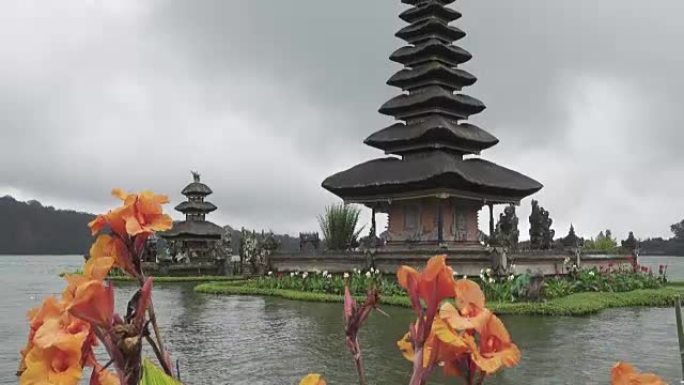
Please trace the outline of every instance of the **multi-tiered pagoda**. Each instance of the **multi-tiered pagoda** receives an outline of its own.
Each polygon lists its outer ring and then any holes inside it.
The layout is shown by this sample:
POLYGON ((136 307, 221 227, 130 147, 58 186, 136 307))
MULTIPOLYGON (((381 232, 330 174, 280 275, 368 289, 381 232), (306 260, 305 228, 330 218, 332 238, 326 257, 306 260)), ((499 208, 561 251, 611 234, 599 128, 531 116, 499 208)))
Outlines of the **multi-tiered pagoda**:
POLYGON ((185 221, 176 222, 171 230, 161 234, 161 236, 172 243, 175 254, 185 255, 191 258, 201 258, 216 257, 211 254, 217 247, 225 231, 219 226, 206 220, 206 215, 218 209, 215 205, 205 200, 208 195, 212 194, 212 190, 205 184, 200 182, 200 174, 193 172, 193 182, 186 186, 181 192, 188 199, 174 208, 185 215, 185 221))
POLYGON ((398 122, 373 134, 365 140, 366 144, 380 149, 393 156, 372 160, 331 176, 323 182, 323 187, 344 199, 348 203, 362 203, 377 212, 388 213, 388 245, 420 244, 460 247, 479 244, 478 213, 484 205, 490 206, 490 231, 493 227, 491 209, 494 204, 518 204, 520 200, 540 190, 543 186, 538 182, 519 173, 474 156, 498 143, 498 139, 483 129, 466 122, 470 116, 482 112, 486 106, 479 100, 461 93, 462 88, 475 84, 475 76, 457 67, 471 59, 471 53, 453 44, 467 35, 461 30, 448 24, 460 18, 460 13, 445 6, 455 0, 401 0, 414 7, 402 13, 399 17, 410 24, 395 35, 410 44, 395 51, 389 59, 406 67, 389 79, 388 84, 402 89, 404 93, 390 100, 379 109, 380 113, 394 117, 398 122))

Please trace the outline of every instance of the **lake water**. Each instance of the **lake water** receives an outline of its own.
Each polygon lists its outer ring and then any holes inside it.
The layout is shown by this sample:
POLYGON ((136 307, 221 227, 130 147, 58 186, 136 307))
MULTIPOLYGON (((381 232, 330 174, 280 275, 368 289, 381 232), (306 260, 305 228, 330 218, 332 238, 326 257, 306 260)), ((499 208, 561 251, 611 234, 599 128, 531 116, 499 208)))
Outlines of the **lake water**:
MULTIPOLYGON (((353 385, 356 380, 352 363, 343 343, 341 305, 292 302, 274 298, 213 296, 193 293, 191 284, 158 285, 154 288, 154 300, 165 340, 174 358, 179 360, 185 384, 219 384, 282 385, 296 384, 307 372, 323 372, 331 385, 353 385)), ((533 385, 608 384, 611 366, 618 360, 628 361, 643 369, 656 372, 672 383, 679 381, 681 373, 673 309, 612 309, 586 318, 505 316, 504 321, 523 354, 521 365, 485 382, 496 385, 533 385)), ((3 291, 0 302, 0 384, 17 384, 15 373, 18 361, 18 352, 25 342, 27 330, 25 313, 48 295, 58 295, 64 287, 59 272, 79 267, 83 258, 78 256, 51 256, 29 257, 0 256, 0 279, 3 291)), ((393 319, 373 315, 363 331, 361 339, 370 384, 407 384, 410 367, 397 350, 394 342, 403 335, 413 316, 407 309, 389 307, 384 309, 393 319)), ((684 260, 664 257, 643 257, 641 264, 668 264, 674 280, 684 280, 684 260)), ((133 291, 133 287, 124 285, 117 289, 118 310, 133 291)), ((446 384, 440 378, 430 384, 446 384)))

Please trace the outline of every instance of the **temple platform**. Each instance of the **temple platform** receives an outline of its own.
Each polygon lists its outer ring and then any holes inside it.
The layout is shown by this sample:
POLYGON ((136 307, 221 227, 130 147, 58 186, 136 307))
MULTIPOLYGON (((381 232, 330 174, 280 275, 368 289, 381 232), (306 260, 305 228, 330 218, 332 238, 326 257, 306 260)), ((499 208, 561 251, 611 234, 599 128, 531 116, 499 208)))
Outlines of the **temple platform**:
POLYGON ((351 272, 355 269, 368 270, 371 266, 385 274, 394 274, 400 266, 407 265, 421 270, 431 257, 437 255, 447 255, 447 263, 460 275, 479 276, 482 269, 490 269, 500 274, 514 273, 519 274, 526 273, 550 276, 567 274, 568 268, 575 264, 582 268, 629 268, 633 257, 629 252, 621 253, 587 253, 578 255, 574 252, 559 250, 537 251, 522 251, 507 253, 499 249, 474 246, 460 249, 438 248, 419 248, 400 250, 383 249, 370 252, 349 252, 275 253, 269 257, 270 269, 277 272, 326 271, 333 273, 351 272))

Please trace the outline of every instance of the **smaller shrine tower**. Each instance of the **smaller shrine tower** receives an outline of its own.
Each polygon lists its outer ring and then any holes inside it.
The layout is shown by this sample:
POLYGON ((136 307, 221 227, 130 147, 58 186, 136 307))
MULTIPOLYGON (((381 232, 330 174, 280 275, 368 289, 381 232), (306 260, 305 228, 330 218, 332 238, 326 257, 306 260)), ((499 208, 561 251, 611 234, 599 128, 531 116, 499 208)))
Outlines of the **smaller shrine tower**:
POLYGON ((198 258, 203 259, 216 258, 212 254, 217 248, 225 231, 219 226, 206 220, 206 215, 218 209, 215 205, 205 200, 208 195, 212 194, 212 190, 205 184, 200 182, 200 174, 192 171, 193 181, 182 190, 182 194, 187 197, 187 200, 177 205, 174 209, 186 215, 185 221, 176 222, 171 230, 160 235, 172 244, 172 254, 183 254, 193 259, 198 258))

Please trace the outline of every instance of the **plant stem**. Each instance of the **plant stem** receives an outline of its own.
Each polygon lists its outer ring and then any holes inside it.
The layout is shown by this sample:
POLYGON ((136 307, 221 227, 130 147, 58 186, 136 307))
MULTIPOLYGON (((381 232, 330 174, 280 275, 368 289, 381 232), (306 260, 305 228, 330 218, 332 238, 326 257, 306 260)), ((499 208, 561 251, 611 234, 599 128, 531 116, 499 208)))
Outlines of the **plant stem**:
POLYGON ((164 358, 159 348, 153 339, 148 335, 146 335, 145 338, 151 346, 153 350, 164 370, 167 374, 171 373, 171 368, 168 367, 168 364, 164 358))
POLYGON ((417 349, 414 357, 413 368, 413 372, 410 380, 409 385, 422 385, 423 373, 423 347, 417 349))
POLYGON ((354 356, 355 365, 356 367, 360 385, 366 385, 365 373, 362 356, 361 352, 360 345, 357 338, 354 342, 356 353, 354 356))
POLYGON ((682 317, 681 306, 681 297, 677 296, 675 303, 676 322, 677 328, 677 332, 679 343, 680 356, 682 367, 683 377, 684 379, 684 333, 682 317))
POLYGON ((162 341, 161 335, 156 318, 156 315, 154 310, 154 306, 151 300, 148 309, 148 314, 154 330, 157 343, 160 353, 158 357, 160 362, 164 368, 166 375, 173 376, 173 373, 165 362, 165 350, 162 341))
MULTIPOLYGON (((166 356, 164 347, 158 325, 154 308, 153 301, 150 301, 147 311, 150 321, 152 323, 157 344, 151 343, 155 352, 159 361, 167 375, 173 377, 173 373, 166 362, 166 356)), ((142 269, 141 258, 144 247, 136 257, 140 267, 139 272, 140 272, 139 283, 140 287, 143 287, 146 279, 144 271, 142 269)), ((149 336, 145 336, 148 341, 154 342, 149 336)), ((134 250, 134 246, 130 248, 134 250)))

